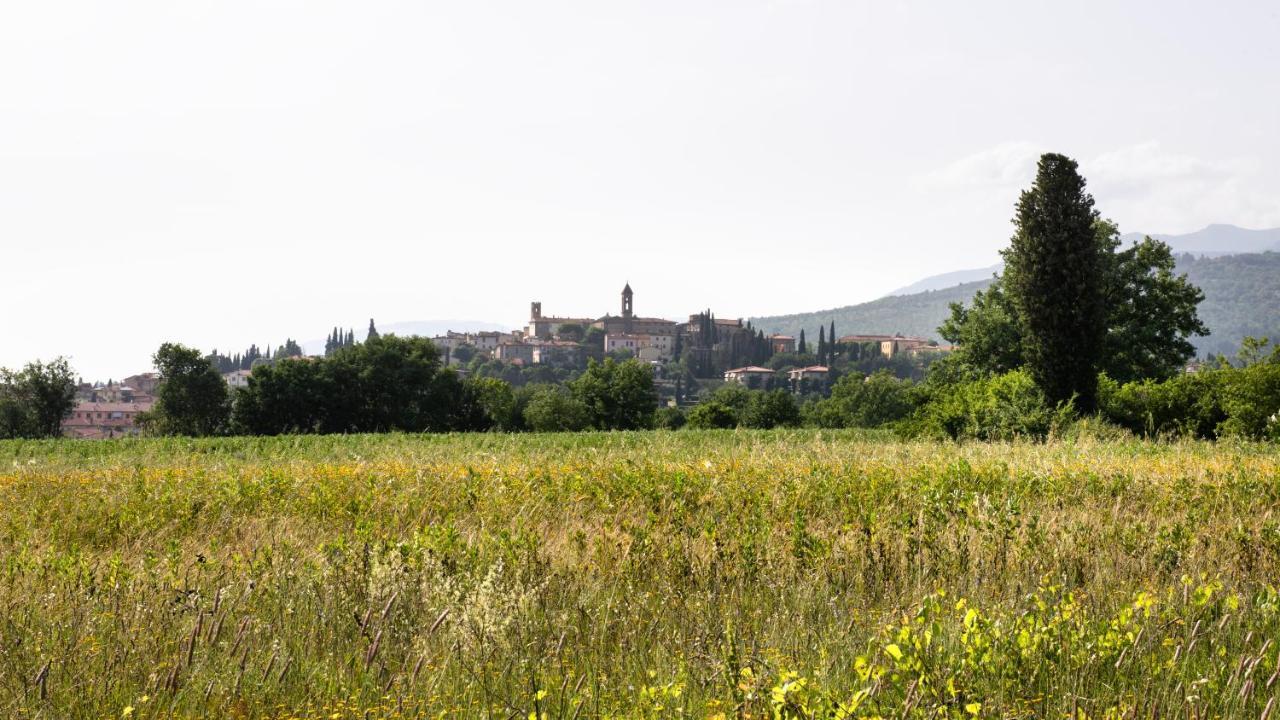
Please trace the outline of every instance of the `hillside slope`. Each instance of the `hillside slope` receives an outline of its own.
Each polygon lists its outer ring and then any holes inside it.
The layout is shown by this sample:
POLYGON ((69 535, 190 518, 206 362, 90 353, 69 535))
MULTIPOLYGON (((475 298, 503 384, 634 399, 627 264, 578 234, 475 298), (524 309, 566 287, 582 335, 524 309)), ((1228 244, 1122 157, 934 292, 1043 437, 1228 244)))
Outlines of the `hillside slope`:
MULTIPOLYGON (((1190 280, 1204 291, 1205 299, 1198 311, 1212 333, 1208 337, 1192 339, 1200 353, 1233 353, 1244 335, 1267 336, 1280 341, 1280 252, 1196 258, 1188 255, 1179 257, 1178 271, 1187 273, 1190 280)), ((866 303, 810 313, 752 318, 752 323, 766 332, 797 335, 802 327, 811 340, 816 340, 818 327, 835 321, 837 335, 860 333, 898 333, 939 339, 936 329, 947 316, 951 302, 969 302, 974 293, 988 285, 989 279, 938 290, 883 298, 866 303)))

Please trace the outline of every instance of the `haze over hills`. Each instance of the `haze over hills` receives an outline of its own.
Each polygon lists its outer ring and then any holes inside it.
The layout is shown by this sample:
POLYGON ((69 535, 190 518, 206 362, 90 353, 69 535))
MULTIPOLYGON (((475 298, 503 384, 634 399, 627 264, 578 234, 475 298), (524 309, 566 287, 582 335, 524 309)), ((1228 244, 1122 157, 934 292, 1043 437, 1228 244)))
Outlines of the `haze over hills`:
MULTIPOLYGON (((1124 245, 1135 243, 1147 236, 1160 240, 1169 245, 1175 254, 1188 253, 1201 256, 1212 257, 1235 254, 1280 251, 1280 228, 1257 230, 1248 229, 1228 224, 1212 224, 1202 229, 1188 234, 1126 233, 1121 235, 1121 240, 1124 245)), ((953 287, 962 284, 989 279, 1001 271, 1004 263, 998 262, 988 267, 956 271, 930 276, 888 293, 886 297, 904 295, 953 287)))
MULTIPOLYGON (((1179 258, 1177 271, 1186 274, 1206 295, 1198 311, 1212 334, 1202 338, 1191 338, 1199 353, 1235 353, 1242 337, 1250 335, 1280 339, 1280 251, 1196 257, 1185 255, 1179 258)), ((882 298, 867 303, 802 314, 752 318, 753 324, 767 333, 798 334, 802 327, 816 339, 818 326, 835 321, 837 335, 860 333, 898 333, 938 339, 937 328, 949 314, 949 305, 954 302, 968 303, 976 292, 990 284, 990 278, 939 289, 882 298)))
MULTIPOLYGON (((1248 229, 1228 224, 1212 224, 1198 231, 1179 235, 1152 233, 1148 235, 1169 244, 1174 253, 1189 253, 1197 255, 1212 256, 1247 253, 1258 253, 1270 251, 1280 251, 1280 228, 1256 230, 1248 229)), ((1125 244, 1142 240, 1144 233, 1127 233, 1121 236, 1125 244)))

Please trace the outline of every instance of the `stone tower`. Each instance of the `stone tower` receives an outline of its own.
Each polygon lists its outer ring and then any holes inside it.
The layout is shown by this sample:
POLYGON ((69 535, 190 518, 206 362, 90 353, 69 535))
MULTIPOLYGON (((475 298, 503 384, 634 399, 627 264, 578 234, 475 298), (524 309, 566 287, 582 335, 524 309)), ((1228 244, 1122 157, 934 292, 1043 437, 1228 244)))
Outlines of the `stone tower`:
POLYGON ((630 334, 632 330, 633 304, 633 291, 627 282, 622 292, 622 306, 623 332, 630 334))
POLYGON ((541 303, 536 301, 531 303, 531 320, 537 320, 541 319, 542 314, 541 303))

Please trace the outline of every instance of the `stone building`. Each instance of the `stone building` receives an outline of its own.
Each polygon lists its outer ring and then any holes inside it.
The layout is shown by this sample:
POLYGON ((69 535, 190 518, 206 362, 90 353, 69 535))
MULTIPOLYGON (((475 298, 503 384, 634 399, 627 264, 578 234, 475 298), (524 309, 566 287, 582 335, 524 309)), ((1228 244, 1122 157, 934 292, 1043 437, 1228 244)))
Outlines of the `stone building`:
POLYGON ((558 335, 560 328, 566 325, 578 325, 585 329, 594 327, 604 331, 605 335, 664 335, 674 337, 677 333, 677 325, 675 321, 652 317, 637 317, 634 312, 634 292, 627 283, 622 290, 621 315, 606 314, 597 318, 543 316, 541 302, 535 301, 531 303, 531 317, 526 329, 526 335, 531 338, 550 339, 558 335))

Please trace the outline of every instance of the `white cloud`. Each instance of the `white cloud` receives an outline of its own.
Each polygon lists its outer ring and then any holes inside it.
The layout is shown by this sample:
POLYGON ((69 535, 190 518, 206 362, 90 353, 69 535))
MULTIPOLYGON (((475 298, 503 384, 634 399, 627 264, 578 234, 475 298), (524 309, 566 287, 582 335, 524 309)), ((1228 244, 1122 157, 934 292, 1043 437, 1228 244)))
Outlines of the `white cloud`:
POLYGON ((1256 228, 1280 225, 1280 209, 1274 201, 1280 188, 1272 187, 1255 163, 1245 158, 1223 158, 1207 159, 1166 149, 1159 141, 1149 141, 1100 154, 1082 166, 1102 214, 1119 221, 1123 229, 1146 232, 1190 232, 1212 223, 1225 223, 1256 228))
POLYGON ((1033 142, 1020 141, 1006 143, 969 155, 927 174, 923 179, 928 186, 951 189, 960 188, 988 189, 1026 186, 1034 176, 1037 160, 1042 151, 1041 146, 1033 142))

